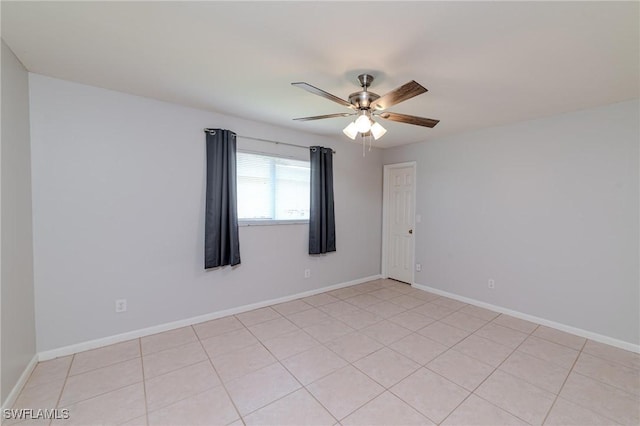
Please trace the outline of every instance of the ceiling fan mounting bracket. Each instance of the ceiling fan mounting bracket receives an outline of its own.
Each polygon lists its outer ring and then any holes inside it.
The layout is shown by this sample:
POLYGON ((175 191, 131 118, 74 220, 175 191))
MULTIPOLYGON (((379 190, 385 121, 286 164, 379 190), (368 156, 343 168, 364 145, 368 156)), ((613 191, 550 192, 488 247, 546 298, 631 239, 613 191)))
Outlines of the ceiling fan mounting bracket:
POLYGON ((372 75, 368 74, 364 73, 366 74, 361 74, 357 77, 360 83, 361 87, 362 87, 366 90, 371 84, 374 80, 374 78, 372 75))

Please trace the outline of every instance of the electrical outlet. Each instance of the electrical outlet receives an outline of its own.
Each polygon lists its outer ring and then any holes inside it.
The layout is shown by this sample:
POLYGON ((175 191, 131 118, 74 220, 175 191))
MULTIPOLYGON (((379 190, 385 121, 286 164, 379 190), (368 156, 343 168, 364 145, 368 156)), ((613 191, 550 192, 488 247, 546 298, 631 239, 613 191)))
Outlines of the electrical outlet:
POLYGON ((310 278, 311 274, 311 270, 309 269, 305 269, 304 272, 304 277, 306 278, 310 278))
POLYGON ((126 312, 127 310, 127 300, 125 299, 119 299, 115 301, 115 312, 118 313, 126 312))
POLYGON ((495 287, 495 280, 493 279, 489 279, 488 282, 488 288, 490 289, 494 289, 495 287))
POLYGON ((418 263, 416 265, 416 271, 420 272, 421 270, 421 265, 422 264, 418 263))

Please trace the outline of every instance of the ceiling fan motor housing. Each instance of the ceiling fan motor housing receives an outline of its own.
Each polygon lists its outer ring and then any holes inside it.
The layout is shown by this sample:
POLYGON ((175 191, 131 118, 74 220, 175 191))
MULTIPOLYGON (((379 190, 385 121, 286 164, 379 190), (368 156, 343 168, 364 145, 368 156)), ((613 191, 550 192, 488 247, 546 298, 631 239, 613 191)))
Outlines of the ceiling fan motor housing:
POLYGON ((349 101, 352 105, 361 110, 369 110, 371 103, 378 99, 380 96, 375 93, 367 91, 367 88, 370 86, 374 79, 373 75, 366 74, 362 74, 357 77, 363 90, 359 92, 355 92, 349 95, 349 101))
POLYGON ((369 110, 371 103, 378 99, 380 97, 378 94, 364 90, 360 92, 356 92, 349 95, 349 101, 352 105, 361 110, 369 110))

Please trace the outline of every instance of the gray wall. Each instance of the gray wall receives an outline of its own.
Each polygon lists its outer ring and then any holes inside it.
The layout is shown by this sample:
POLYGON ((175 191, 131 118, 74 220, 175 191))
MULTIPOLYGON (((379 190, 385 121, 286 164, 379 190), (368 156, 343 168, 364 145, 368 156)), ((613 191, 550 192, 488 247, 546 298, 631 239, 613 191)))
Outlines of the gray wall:
POLYGON ((35 355, 35 336, 32 223, 31 174, 29 128, 29 98, 28 73, 2 40, 1 45, 1 83, 2 87, 1 102, 1 190, 1 251, 1 384, 0 401, 4 402, 28 364, 35 355))
MULTIPOLYGON (((363 159, 359 145, 111 91, 30 74, 34 225, 34 243, 38 352, 323 287, 380 274, 381 206, 381 152, 375 149, 363 159), (334 162, 337 234, 337 252, 315 258, 307 255, 307 225, 254 226, 240 228, 242 266, 203 271, 205 127, 224 127, 243 135, 308 145, 333 146, 337 151, 334 162), (114 300, 128 298, 128 313, 114 313, 114 300), (304 268, 310 268, 312 277, 304 280, 304 268)), ((263 143, 256 145, 239 138, 239 146, 308 158, 308 151, 263 143)))
POLYGON ((416 213, 422 215, 422 222, 416 225, 416 262, 422 263, 422 272, 416 272, 417 283, 636 344, 640 343, 639 251, 639 104, 637 100, 385 150, 382 158, 385 164, 416 160, 417 164, 417 188, 416 213), (488 279, 495 279, 495 290, 488 290, 488 279))

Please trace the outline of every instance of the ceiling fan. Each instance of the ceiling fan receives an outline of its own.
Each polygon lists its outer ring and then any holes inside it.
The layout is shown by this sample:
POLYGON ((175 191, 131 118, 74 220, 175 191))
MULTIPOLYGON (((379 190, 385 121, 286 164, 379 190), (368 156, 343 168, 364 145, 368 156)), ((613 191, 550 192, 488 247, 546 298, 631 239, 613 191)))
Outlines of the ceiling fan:
POLYGON ((349 94, 348 102, 342 99, 305 82, 296 82, 290 84, 330 100, 353 110, 348 112, 298 118, 293 119, 299 121, 306 121, 337 117, 358 116, 355 120, 348 125, 343 131, 345 135, 352 139, 356 138, 358 134, 364 136, 372 136, 377 140, 387 132, 374 118, 379 117, 387 120, 433 128, 440 121, 438 120, 384 111, 388 108, 426 92, 426 88, 413 80, 401 86, 382 96, 367 90, 375 78, 371 74, 362 74, 357 77, 363 90, 349 94))

